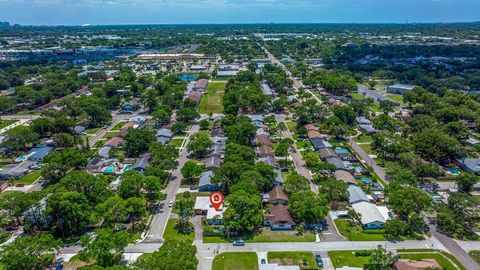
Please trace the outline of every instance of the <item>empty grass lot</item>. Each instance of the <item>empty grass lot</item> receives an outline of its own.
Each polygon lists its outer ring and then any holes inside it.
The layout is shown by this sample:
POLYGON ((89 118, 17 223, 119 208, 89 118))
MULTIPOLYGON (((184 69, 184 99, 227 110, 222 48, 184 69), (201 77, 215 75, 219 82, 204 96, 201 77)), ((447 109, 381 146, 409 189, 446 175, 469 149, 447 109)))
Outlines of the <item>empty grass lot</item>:
POLYGON ((243 241, 251 243, 278 242, 312 242, 316 241, 315 236, 312 232, 304 232, 303 235, 299 236, 296 235, 297 231, 272 231, 266 228, 259 233, 254 235, 244 235, 236 238, 232 237, 228 240, 221 237, 215 236, 204 236, 203 243, 224 243, 231 242, 238 239, 245 240, 243 241))
POLYGON ((183 235, 184 234, 179 234, 175 229, 175 225, 177 221, 177 219, 169 219, 164 233, 163 237, 165 241, 173 240, 180 241, 184 241, 193 242, 195 235, 194 231, 189 234, 183 235))
POLYGON ((223 112, 223 98, 224 92, 227 82, 225 81, 213 81, 208 84, 207 93, 203 96, 200 102, 198 110, 200 114, 221 113, 223 112))
POLYGON ((312 252, 268 252, 267 257, 269 263, 277 263, 280 265, 296 265, 302 268, 313 269, 317 269, 316 262, 312 252))
POLYGON ((215 270, 254 270, 258 269, 258 258, 255 252, 233 252, 231 253, 223 253, 216 256, 213 261, 213 265, 212 269, 215 270))
POLYGON ((344 266, 357 267, 363 268, 364 265, 369 263, 370 257, 372 256, 357 256, 355 255, 355 251, 329 251, 328 254, 334 267, 336 268, 340 268, 344 266))

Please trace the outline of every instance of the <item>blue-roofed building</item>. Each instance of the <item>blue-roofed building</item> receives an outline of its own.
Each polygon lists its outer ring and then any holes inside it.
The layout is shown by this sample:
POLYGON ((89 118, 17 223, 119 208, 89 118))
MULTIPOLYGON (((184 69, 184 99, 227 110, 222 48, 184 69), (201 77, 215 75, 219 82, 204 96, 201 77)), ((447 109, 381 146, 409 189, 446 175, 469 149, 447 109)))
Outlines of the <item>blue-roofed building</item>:
POLYGON ((216 191, 220 189, 219 185, 215 183, 215 184, 211 182, 211 178, 213 177, 213 171, 205 171, 207 172, 203 172, 200 176, 199 185, 199 191, 202 192, 207 192, 216 191))
POLYGON ((43 160, 48 154, 54 150, 54 148, 53 147, 45 146, 43 147, 38 147, 32 148, 29 152, 28 160, 36 162, 39 162, 43 160))
POLYGON ((133 105, 130 103, 126 103, 122 106, 121 111, 124 113, 133 113, 135 110, 134 105, 133 105))
POLYGON ((370 201, 366 195, 360 187, 352 185, 351 184, 348 188, 349 196, 349 201, 352 205, 353 204, 360 202, 370 202, 370 201))
POLYGON ((149 162, 151 155, 149 154, 145 154, 141 156, 140 156, 135 163, 132 168, 134 170, 138 171, 142 173, 145 172, 146 169, 149 164, 149 162))
POLYGON ((264 94, 269 96, 273 96, 273 92, 267 83, 263 83, 262 86, 262 90, 264 94))
POLYGON ((345 148, 337 148, 336 147, 335 152, 340 158, 345 158, 349 156, 350 154, 349 150, 345 148))
POLYGON ((466 171, 470 172, 471 173, 480 173, 480 158, 462 158, 457 160, 459 166, 466 171))
POLYGON ((169 129, 163 128, 158 130, 156 136, 157 142, 164 144, 168 143, 172 138, 173 136, 173 132, 169 129))
POLYGON ((274 169, 275 178, 274 179, 274 185, 284 185, 282 184, 286 181, 285 180, 282 175, 281 171, 278 169, 274 169))

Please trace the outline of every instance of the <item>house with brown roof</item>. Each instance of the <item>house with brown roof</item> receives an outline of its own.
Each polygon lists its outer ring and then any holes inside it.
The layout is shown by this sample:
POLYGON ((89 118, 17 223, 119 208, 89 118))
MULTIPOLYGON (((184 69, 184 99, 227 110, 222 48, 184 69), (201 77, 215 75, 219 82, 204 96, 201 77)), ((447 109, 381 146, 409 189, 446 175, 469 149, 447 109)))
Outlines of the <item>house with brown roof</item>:
POLYGON ((271 205, 269 209, 269 213, 264 215, 264 220, 263 225, 271 228, 271 230, 295 230, 295 223, 292 218, 290 214, 286 205, 280 204, 275 205, 271 205))
POLYGON ((318 152, 321 159, 323 160, 327 158, 334 157, 338 157, 337 153, 331 148, 323 148, 318 151, 318 152))
POLYGON ((310 139, 317 138, 321 138, 321 135, 319 131, 313 130, 309 130, 307 133, 307 137, 310 139))
POLYGON ((203 95, 203 93, 199 91, 193 91, 189 93, 188 98, 197 103, 198 105, 203 95))
POLYGON ((275 186, 270 193, 270 201, 273 205, 280 204, 284 204, 284 205, 288 203, 288 197, 284 190, 284 187, 282 186, 275 186))
POLYGON ((354 178, 350 172, 342 170, 338 170, 333 173, 334 178, 337 180, 345 182, 349 184, 356 184, 355 178, 354 178))
POLYGON ((406 259, 401 259, 399 260, 393 264, 393 269, 398 270, 417 270, 436 269, 443 269, 435 259, 423 259, 418 261, 406 259))
POLYGON ((260 157, 272 156, 273 157, 275 156, 275 152, 274 151, 270 146, 266 145, 261 145, 263 146, 258 147, 257 151, 257 155, 260 157))
POLYGON ((202 79, 198 80, 195 84, 193 88, 194 91, 206 91, 206 89, 208 85, 208 80, 206 79, 202 79))
POLYGON ((264 134, 260 134, 255 137, 255 142, 260 145, 271 145, 272 143, 268 135, 264 134))
POLYGON ((117 148, 123 146, 125 142, 123 138, 115 136, 109 139, 105 142, 104 146, 116 147, 117 148))
POLYGON ((306 130, 308 131, 312 130, 317 131, 319 131, 318 127, 314 126, 316 125, 310 124, 306 124, 308 125, 305 125, 306 130))

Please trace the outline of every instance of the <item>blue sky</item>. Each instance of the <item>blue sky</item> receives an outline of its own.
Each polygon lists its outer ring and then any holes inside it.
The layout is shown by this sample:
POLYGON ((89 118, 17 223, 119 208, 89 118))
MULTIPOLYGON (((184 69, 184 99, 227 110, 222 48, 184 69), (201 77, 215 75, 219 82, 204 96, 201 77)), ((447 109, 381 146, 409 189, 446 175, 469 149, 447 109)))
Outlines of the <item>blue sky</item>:
POLYGON ((0 21, 7 21, 14 23, 40 25, 120 24, 165 24, 218 23, 319 23, 354 23, 381 22, 404 23, 408 18, 408 22, 441 22, 480 21, 480 0, 0 0, 0 21))

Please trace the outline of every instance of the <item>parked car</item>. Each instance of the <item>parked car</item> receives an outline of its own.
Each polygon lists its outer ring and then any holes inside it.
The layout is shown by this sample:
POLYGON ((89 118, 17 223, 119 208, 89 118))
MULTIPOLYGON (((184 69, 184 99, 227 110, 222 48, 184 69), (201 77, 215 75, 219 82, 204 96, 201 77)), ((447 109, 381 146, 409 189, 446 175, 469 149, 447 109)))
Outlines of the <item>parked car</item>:
POLYGON ((233 242, 233 246, 245 246, 245 242, 242 240, 237 240, 233 242))
POLYGON ((315 259, 318 267, 323 268, 323 260, 320 255, 315 255, 315 259))
POLYGON ((266 264, 266 260, 265 259, 261 259, 261 264, 266 264))
POLYGON ((173 201, 169 201, 169 207, 173 207, 174 202, 173 201))

